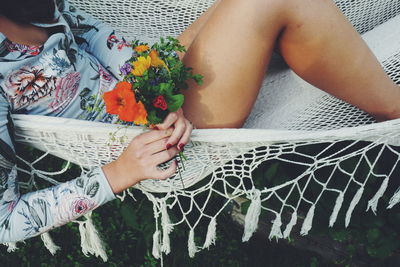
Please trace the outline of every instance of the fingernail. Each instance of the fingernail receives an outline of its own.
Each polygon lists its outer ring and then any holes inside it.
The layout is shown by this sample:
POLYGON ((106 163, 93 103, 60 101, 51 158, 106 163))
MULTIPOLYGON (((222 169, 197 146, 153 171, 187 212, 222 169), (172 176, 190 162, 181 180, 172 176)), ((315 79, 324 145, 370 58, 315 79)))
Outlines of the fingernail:
POLYGON ((183 152, 184 150, 184 146, 186 145, 182 144, 179 144, 179 150, 183 152))
POLYGON ((170 144, 166 144, 166 148, 167 150, 171 148, 173 146, 170 144))

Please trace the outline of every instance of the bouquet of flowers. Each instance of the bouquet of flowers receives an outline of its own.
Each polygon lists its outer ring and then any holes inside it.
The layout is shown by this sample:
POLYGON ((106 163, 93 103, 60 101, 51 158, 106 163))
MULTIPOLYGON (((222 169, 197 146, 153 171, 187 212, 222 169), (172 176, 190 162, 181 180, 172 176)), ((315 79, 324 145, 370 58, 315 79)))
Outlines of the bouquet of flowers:
POLYGON ((185 66, 178 57, 177 52, 184 52, 185 48, 175 39, 171 37, 167 37, 167 39, 161 38, 159 43, 156 43, 150 47, 148 44, 137 41, 132 42, 133 56, 119 68, 124 79, 117 83, 116 87, 111 91, 107 92, 103 95, 107 113, 118 115, 119 120, 127 122, 132 122, 137 125, 150 126, 162 122, 169 112, 175 112, 184 104, 184 96, 180 91, 188 88, 187 80, 192 79, 198 84, 202 84, 202 76, 198 74, 193 74, 190 68, 185 66))
MULTIPOLYGON (((137 125, 150 126, 163 122, 168 113, 177 111, 184 104, 184 96, 180 91, 188 88, 187 79, 193 79, 199 86, 202 82, 202 76, 198 74, 193 74, 190 68, 185 66, 178 57, 177 52, 184 52, 185 48, 175 38, 169 37, 167 39, 161 38, 159 43, 155 43, 151 48, 148 44, 137 41, 132 42, 131 46, 133 50, 132 56, 120 69, 123 80, 117 83, 115 88, 111 91, 107 92, 103 95, 107 113, 117 115, 120 121, 133 123, 137 125)), ((181 151, 179 154, 181 161, 186 158, 181 151)), ((180 168, 178 167, 179 174, 184 188, 180 168)))

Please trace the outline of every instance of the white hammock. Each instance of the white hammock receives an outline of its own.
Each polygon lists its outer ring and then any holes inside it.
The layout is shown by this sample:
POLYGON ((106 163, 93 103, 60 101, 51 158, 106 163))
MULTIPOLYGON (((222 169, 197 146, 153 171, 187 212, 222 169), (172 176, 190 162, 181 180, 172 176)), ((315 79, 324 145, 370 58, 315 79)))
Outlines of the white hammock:
MULTIPOLYGON (((152 180, 139 183, 136 188, 143 191, 154 206, 154 214, 157 228, 154 234, 153 255, 157 258, 170 251, 169 235, 176 225, 185 224, 188 228, 188 247, 190 256, 194 256, 199 249, 206 248, 215 242, 216 221, 218 216, 231 200, 240 196, 252 200, 247 213, 243 241, 247 241, 256 229, 261 208, 275 215, 269 238, 288 237, 297 220, 300 205, 306 215, 301 227, 301 235, 307 234, 312 227, 314 212, 324 194, 336 194, 336 204, 332 206, 329 226, 334 226, 340 210, 346 212, 345 225, 349 225, 352 212, 362 197, 364 188, 371 176, 380 179, 381 185, 365 207, 375 212, 379 200, 386 190, 392 174, 400 161, 400 153, 396 148, 400 141, 400 120, 377 123, 367 114, 348 104, 313 87, 300 79, 285 66, 280 59, 274 57, 256 103, 243 129, 194 130, 191 143, 185 147, 185 154, 188 158, 182 174, 185 190, 178 175, 165 181, 152 180), (261 163, 268 164, 280 161, 302 169, 302 173, 276 186, 256 188, 251 174, 261 163), (204 244, 196 244, 194 240, 195 230, 199 222, 210 222, 204 244), (217 194, 226 198, 225 204, 210 213, 206 210, 211 194, 217 194), (376 166, 383 160, 382 153, 393 157, 393 164, 390 172, 380 173, 376 166), (304 194, 310 186, 320 184, 320 194, 311 200, 304 194), (169 219, 168 210, 179 206, 182 216, 175 221, 169 219), (292 216, 289 222, 285 223, 282 217, 289 212, 292 216), (198 213, 197 221, 189 220, 188 214, 198 213), (344 197, 351 199, 349 206, 342 206, 344 197), (318 175, 320 170, 329 170, 330 175, 318 175), (182 199, 191 203, 188 208, 181 205, 182 199), (279 203, 278 207, 268 205, 271 201, 279 203), (366 173, 362 177, 358 174, 362 168, 366 173), (311 153, 309 147, 319 147, 311 153)), ((31 164, 29 172, 55 183, 50 172, 34 169, 37 162, 45 159, 46 154, 53 154, 83 167, 84 171, 88 168, 109 162, 117 158, 129 140, 144 131, 138 127, 120 130, 121 136, 127 136, 123 145, 118 142, 110 143, 109 134, 117 130, 118 126, 92 122, 50 117, 15 115, 14 119, 17 133, 17 141, 31 145, 46 152, 42 158, 31 164)), ((213 0, 149 0, 145 1, 99 0, 70 0, 78 7, 109 23, 129 39, 137 38, 151 42, 162 36, 176 36, 211 4, 213 0)), ((391 78, 400 84, 400 8, 400 0, 359 0, 355 1, 337 0, 337 4, 358 30, 377 56, 391 78)), ((400 190, 396 191, 387 205, 391 208, 400 202, 400 190)), ((91 252, 90 244, 83 248, 91 252)))

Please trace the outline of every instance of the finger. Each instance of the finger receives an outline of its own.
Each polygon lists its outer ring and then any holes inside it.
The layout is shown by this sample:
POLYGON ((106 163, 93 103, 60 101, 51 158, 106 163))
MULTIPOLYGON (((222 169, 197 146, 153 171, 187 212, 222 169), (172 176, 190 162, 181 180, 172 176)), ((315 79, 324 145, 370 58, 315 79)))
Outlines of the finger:
POLYGON ((157 124, 156 127, 159 129, 163 129, 161 130, 167 129, 173 125, 179 118, 180 117, 177 112, 172 112, 167 115, 167 116, 161 124, 157 124))
POLYGON ((168 149, 161 152, 157 153, 153 155, 151 160, 152 164, 158 165, 168 161, 175 157, 180 151, 179 151, 177 147, 172 147, 168 149))
POLYGON ((184 133, 179 141, 177 146, 180 151, 183 151, 184 147, 188 142, 189 144, 191 134, 192 134, 193 129, 193 125, 189 122, 191 121, 186 120, 186 128, 184 133))
POLYGON ((186 129, 185 119, 182 118, 184 117, 180 117, 183 119, 178 120, 175 124, 175 128, 172 134, 169 138, 167 142, 167 148, 178 144, 179 139, 181 138, 184 133, 186 129))
POLYGON ((172 135, 174 129, 172 128, 168 128, 164 130, 154 130, 146 132, 140 135, 133 139, 135 139, 142 144, 146 144, 151 143, 164 138, 168 137, 172 135))
POLYGON ((164 138, 151 143, 146 144, 144 150, 145 148, 145 153, 148 155, 150 155, 166 150, 166 145, 169 137, 166 137, 164 138))
POLYGON ((177 167, 178 165, 176 160, 174 160, 171 164, 166 170, 162 170, 158 169, 156 174, 155 175, 158 179, 162 179, 163 180, 168 178, 172 176, 176 173, 177 167))

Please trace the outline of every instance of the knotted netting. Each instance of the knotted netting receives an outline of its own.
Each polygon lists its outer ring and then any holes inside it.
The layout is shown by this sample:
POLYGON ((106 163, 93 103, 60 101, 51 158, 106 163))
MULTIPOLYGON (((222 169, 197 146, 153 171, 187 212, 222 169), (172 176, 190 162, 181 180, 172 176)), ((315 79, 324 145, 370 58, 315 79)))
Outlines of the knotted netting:
MULTIPOLYGON (((349 225, 353 211, 362 198, 370 180, 379 181, 365 208, 376 212, 379 201, 398 172, 400 156, 399 144, 400 136, 400 120, 377 123, 366 113, 304 82, 286 67, 278 58, 274 58, 255 105, 243 129, 198 129, 193 131, 191 142, 185 148, 185 155, 188 159, 181 166, 180 173, 167 180, 148 180, 136 185, 135 189, 141 190, 153 204, 156 227, 153 237, 153 255, 158 258, 171 250, 169 237, 175 226, 184 225, 188 228, 188 252, 193 257, 197 251, 208 247, 215 242, 218 217, 234 198, 243 197, 251 201, 246 214, 243 241, 247 241, 256 229, 261 211, 274 215, 269 238, 288 238, 296 224, 300 224, 300 234, 305 235, 311 230, 315 211, 327 194, 334 199, 329 211, 329 226, 333 226, 342 212, 345 226, 349 225), (292 170, 284 177, 275 177, 274 184, 253 179, 253 172, 262 165, 272 177, 278 167, 292 170), (198 224, 208 222, 208 229, 201 244, 194 242, 198 224), (215 195, 224 199, 219 206, 210 201, 215 195), (170 211, 178 209, 180 214, 171 220, 170 211)), ((117 158, 132 138, 145 130, 139 127, 124 128, 114 125, 60 118, 14 115, 18 142, 32 146, 44 152, 43 156, 32 162, 28 162, 21 157, 20 171, 28 173, 31 177, 30 185, 40 178, 57 184, 52 177, 66 170, 67 166, 57 172, 41 171, 37 166, 51 154, 82 167, 83 173, 95 166, 103 165, 117 158), (118 137, 110 139, 110 132, 118 137)), ((79 8, 110 24, 129 39, 140 39, 151 42, 162 36, 176 36, 212 4, 213 0, 148 0, 144 1, 70 0, 79 8)), ((391 78, 400 85, 400 0, 360 0, 356 1, 336 0, 337 4, 365 39, 391 78)), ((77 222, 82 225, 82 247, 85 253, 90 252, 106 257, 96 238, 84 231, 92 229, 91 220, 77 222)), ((400 202, 400 189, 392 191, 387 207, 391 208, 400 202)), ((44 235, 45 244, 54 250, 48 235, 44 235)))

